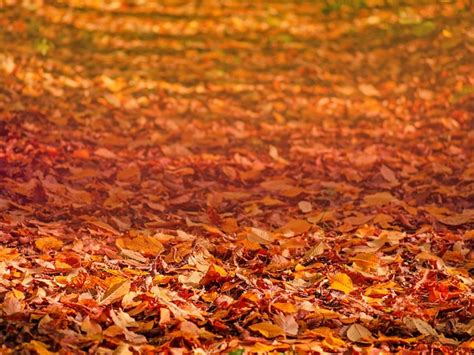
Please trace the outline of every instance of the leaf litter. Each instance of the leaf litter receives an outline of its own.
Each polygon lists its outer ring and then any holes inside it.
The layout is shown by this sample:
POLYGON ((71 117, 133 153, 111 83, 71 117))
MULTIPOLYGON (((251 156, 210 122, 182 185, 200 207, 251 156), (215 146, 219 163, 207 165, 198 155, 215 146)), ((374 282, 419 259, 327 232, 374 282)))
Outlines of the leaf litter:
POLYGON ((0 344, 2 353, 183 353, 333 352, 354 351, 471 353, 474 348, 472 290, 474 231, 472 140, 473 105, 472 86, 472 15, 464 1, 403 6, 398 11, 367 2, 366 8, 324 7, 323 2, 272 2, 267 5, 230 1, 186 4, 124 1, 31 2, 18 5, 8 1, 0 4, 0 233, 0 344))

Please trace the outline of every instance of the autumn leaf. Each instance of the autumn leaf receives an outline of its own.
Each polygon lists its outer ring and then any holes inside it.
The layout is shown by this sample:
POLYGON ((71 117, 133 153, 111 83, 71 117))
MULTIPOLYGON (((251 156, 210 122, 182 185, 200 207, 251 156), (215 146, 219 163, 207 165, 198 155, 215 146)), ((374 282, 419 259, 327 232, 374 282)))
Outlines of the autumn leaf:
POLYGON ((385 180, 395 185, 399 184, 399 182, 394 172, 389 168, 385 165, 382 165, 381 169, 380 167, 380 171, 385 180))
POLYGON ((387 192, 379 192, 381 193, 377 193, 365 196, 364 199, 365 203, 369 206, 379 206, 386 205, 390 203, 397 203, 399 202, 391 193, 387 192))
POLYGON ((279 336, 284 335, 284 330, 280 327, 272 323, 266 322, 260 322, 262 323, 253 324, 248 328, 252 330, 261 333, 264 337, 269 338, 274 338, 279 336))
POLYGON ((3 310, 4 314, 8 316, 11 315, 22 312, 25 306, 24 305, 15 295, 14 292, 8 292, 5 297, 3 302, 3 306, 0 308, 3 310))
POLYGON ((297 309, 295 305, 291 303, 276 302, 272 304, 272 306, 280 311, 287 313, 293 313, 297 312, 297 309))
POLYGON ((54 237, 49 236, 51 237, 43 237, 36 240, 35 239, 35 244, 38 249, 44 252, 50 250, 57 250, 61 249, 63 245, 62 241, 54 237))
POLYGON ((164 246, 157 238, 149 236, 140 235, 134 238, 117 238, 116 243, 117 247, 121 249, 126 249, 141 253, 146 256, 155 256, 161 254, 164 250, 164 246))
POLYGON ((438 336, 438 334, 436 330, 429 324, 423 320, 419 318, 408 318, 407 321, 411 322, 415 327, 418 331, 420 333, 423 335, 428 336, 438 336))
POLYGON ((297 235, 302 234, 310 230, 312 226, 312 225, 304 220, 300 219, 292 219, 286 224, 282 227, 280 229, 281 233, 285 234, 290 233, 294 235, 297 235))
POLYGON ((353 283, 351 279, 347 274, 343 273, 337 273, 331 278, 330 287, 332 289, 344 292, 345 294, 349 294, 350 293, 354 290, 353 283))
POLYGON ((29 349, 33 350, 39 355, 50 355, 57 354, 56 352, 52 352, 48 350, 48 346, 44 343, 39 341, 33 340, 32 339, 29 343, 25 343, 25 347, 27 347, 29 349))
POLYGON ((294 316, 292 315, 290 315, 278 314, 274 316, 274 320, 277 325, 283 330, 286 335, 293 336, 297 336, 299 330, 299 326, 294 316))
POLYGON ((0 247, 0 261, 3 261, 12 260, 18 257, 19 255, 19 254, 16 250, 12 248, 8 248, 0 247))
POLYGON ((248 234, 247 239, 252 242, 262 244, 268 244, 272 243, 275 239, 271 232, 266 231, 258 228, 252 227, 249 230, 250 233, 248 234))
POLYGON ((472 137, 474 103, 472 26, 474 15, 467 1, 398 1, 236 1, 76 1, 0 1, 0 352, 44 354, 95 353, 107 354, 158 353, 379 353, 383 351, 472 354, 472 268, 474 235, 472 137))
POLYGON ((298 203, 298 206, 302 213, 308 213, 312 211, 312 206, 310 202, 306 201, 303 200, 298 203))
POLYGON ((352 341, 356 342, 369 340, 372 336, 371 332, 366 328, 363 326, 359 324, 352 324, 347 331, 347 338, 352 341))
POLYGON ((131 286, 131 282, 128 280, 123 280, 125 281, 115 283, 115 284, 110 287, 104 294, 101 299, 99 303, 102 305, 106 305, 111 304, 122 299, 125 295, 129 293, 131 286))
POLYGON ((369 84, 365 84, 361 83, 363 84, 359 84, 358 89, 366 96, 380 96, 380 93, 373 85, 369 84))

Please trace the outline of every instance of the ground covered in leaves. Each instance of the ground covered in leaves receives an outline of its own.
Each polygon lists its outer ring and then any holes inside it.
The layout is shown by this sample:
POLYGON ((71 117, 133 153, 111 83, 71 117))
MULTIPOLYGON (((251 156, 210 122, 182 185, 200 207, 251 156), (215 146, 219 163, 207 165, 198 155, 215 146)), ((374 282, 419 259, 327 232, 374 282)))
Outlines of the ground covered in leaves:
POLYGON ((360 9, 325 5, 323 1, 225 1, 171 2, 74 0, 70 1, 2 1, 0 9, 0 353, 85 353, 220 352, 316 352, 424 350, 431 349, 469 354, 473 349, 474 184, 473 141, 474 84, 472 10, 466 8, 468 1, 414 2, 416 6, 374 6, 360 9))

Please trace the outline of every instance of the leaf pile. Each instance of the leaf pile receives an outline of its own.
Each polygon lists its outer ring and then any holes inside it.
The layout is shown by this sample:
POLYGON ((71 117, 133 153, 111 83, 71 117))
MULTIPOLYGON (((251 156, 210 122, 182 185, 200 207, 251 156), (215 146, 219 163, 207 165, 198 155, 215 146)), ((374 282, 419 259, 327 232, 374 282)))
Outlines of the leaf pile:
POLYGON ((474 348, 473 332, 474 198, 473 128, 474 96, 472 15, 461 1, 391 9, 381 6, 361 7, 356 17, 347 7, 328 11, 321 2, 239 1, 166 2, 73 0, 63 1, 0 2, 0 347, 2 352, 125 354, 186 351, 227 353, 284 352, 398 351, 403 350, 471 353, 474 348))

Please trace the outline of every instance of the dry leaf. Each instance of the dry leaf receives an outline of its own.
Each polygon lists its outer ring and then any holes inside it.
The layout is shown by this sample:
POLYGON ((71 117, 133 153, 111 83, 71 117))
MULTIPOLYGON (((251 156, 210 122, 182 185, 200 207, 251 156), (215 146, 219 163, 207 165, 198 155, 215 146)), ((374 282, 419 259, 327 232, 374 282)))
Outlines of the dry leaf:
POLYGON ((157 238, 149 236, 140 235, 140 236, 133 238, 120 238, 116 240, 116 244, 118 248, 122 249, 126 249, 138 252, 146 256, 156 256, 162 253, 165 249, 163 245, 157 238))
POLYGON ((369 84, 359 84, 358 87, 361 92, 366 96, 372 97, 376 97, 380 96, 380 93, 373 85, 369 84))
POLYGON ((421 319, 417 318, 411 318, 411 320, 418 331, 422 334, 426 336, 438 336, 438 334, 436 330, 429 324, 421 319))
POLYGON ((289 233, 293 235, 297 235, 302 234, 310 230, 312 226, 313 225, 307 222, 307 221, 300 219, 291 219, 287 224, 280 228, 281 233, 285 234, 289 233))
POLYGON ((383 164, 380 170, 380 171, 385 180, 395 185, 395 184, 399 184, 399 182, 395 174, 391 169, 384 165, 383 164))
POLYGON ((255 243, 264 244, 268 244, 272 243, 275 239, 272 234, 273 233, 257 228, 251 227, 249 230, 250 232, 247 237, 248 240, 255 243))
POLYGON ((365 196, 364 199, 365 203, 369 206, 379 206, 386 205, 390 203, 398 203, 399 201, 398 199, 394 197, 391 193, 387 192, 380 192, 382 193, 377 193, 370 195, 365 196))
POLYGON ((330 287, 332 289, 341 291, 347 294, 351 293, 354 289, 352 280, 351 279, 347 274, 343 273, 337 273, 337 274, 333 276, 331 280, 330 287))
POLYGON ((347 331, 347 338, 352 341, 354 342, 358 342, 362 340, 368 340, 373 337, 372 336, 371 332, 366 328, 363 326, 359 324, 352 324, 347 331))
POLYGON ((277 314, 274 317, 275 322, 278 326, 282 328, 285 334, 291 336, 295 336, 297 335, 299 330, 299 326, 295 319, 296 318, 292 315, 277 314))
POLYGON ((104 305, 108 305, 120 300, 128 293, 130 292, 131 282, 128 280, 124 280, 124 281, 116 283, 109 288, 102 297, 99 303, 99 304, 104 305))
POLYGON ((300 201, 298 204, 299 209, 304 213, 308 213, 312 211, 312 206, 310 202, 306 201, 300 201))
POLYGON ((58 250, 62 248, 63 244, 63 242, 54 237, 44 237, 37 239, 35 242, 36 247, 40 250, 44 252, 51 250, 58 250))
POLYGON ((284 330, 280 327, 274 324, 267 322, 264 322, 260 323, 254 324, 249 327, 252 330, 260 333, 267 338, 272 338, 284 335, 284 330))
POLYGON ((291 303, 287 303, 278 302, 274 303, 271 306, 283 312, 288 313, 293 313, 297 312, 297 309, 295 305, 291 303))

